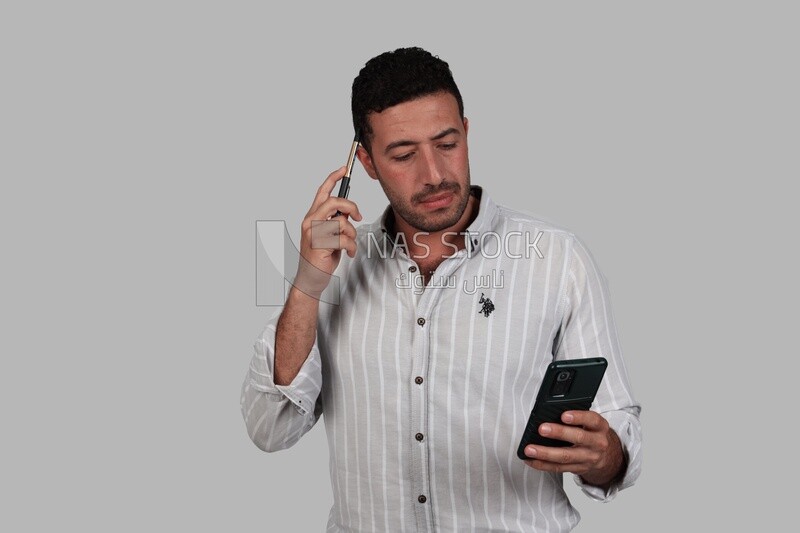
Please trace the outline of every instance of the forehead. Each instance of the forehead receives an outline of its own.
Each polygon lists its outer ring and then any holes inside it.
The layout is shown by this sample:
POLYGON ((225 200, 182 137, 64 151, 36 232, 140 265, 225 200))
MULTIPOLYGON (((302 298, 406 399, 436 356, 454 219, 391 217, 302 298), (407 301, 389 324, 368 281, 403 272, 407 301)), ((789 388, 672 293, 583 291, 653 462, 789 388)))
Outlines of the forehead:
POLYGON ((367 118, 373 131, 372 144, 380 146, 395 142, 401 139, 416 141, 427 139, 448 128, 463 129, 463 122, 460 116, 457 100, 451 93, 441 92, 401 103, 386 109, 379 113, 370 113, 367 118))

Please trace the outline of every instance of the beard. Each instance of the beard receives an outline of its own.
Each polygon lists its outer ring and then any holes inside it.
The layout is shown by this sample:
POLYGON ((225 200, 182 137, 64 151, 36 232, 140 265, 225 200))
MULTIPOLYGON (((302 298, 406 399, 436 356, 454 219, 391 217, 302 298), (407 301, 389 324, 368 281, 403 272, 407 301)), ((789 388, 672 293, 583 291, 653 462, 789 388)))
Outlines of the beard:
POLYGON ((379 181, 396 216, 400 217, 412 227, 422 232, 433 233, 441 231, 454 226, 461 218, 466 208, 470 196, 471 184, 469 169, 467 169, 466 183, 462 187, 460 183, 444 181, 435 187, 430 187, 412 196, 410 200, 403 199, 393 191, 387 189, 381 176, 378 174, 379 181), (445 207, 431 211, 417 208, 416 206, 428 199, 443 193, 452 193, 456 198, 451 204, 445 207))

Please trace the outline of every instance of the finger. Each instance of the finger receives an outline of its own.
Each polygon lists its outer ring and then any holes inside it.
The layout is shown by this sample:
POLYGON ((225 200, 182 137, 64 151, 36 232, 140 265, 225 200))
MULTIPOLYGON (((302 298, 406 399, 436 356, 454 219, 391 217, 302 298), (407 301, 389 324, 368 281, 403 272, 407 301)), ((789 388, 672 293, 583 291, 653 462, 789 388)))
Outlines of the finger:
POLYGON ((587 465, 582 463, 570 463, 566 464, 560 463, 553 463, 536 460, 526 460, 525 463, 532 468, 542 471, 561 473, 571 473, 580 475, 586 473, 589 469, 587 465))
POLYGON ((363 218, 356 203, 350 200, 333 196, 329 196, 321 203, 312 207, 306 215, 304 221, 307 220, 313 221, 318 220, 330 220, 338 214, 343 214, 360 222, 363 218))
POLYGON ((329 198, 319 206, 315 214, 329 219, 339 215, 346 215, 342 218, 350 217, 357 221, 364 220, 356 203, 351 200, 334 196, 329 198))
POLYGON ((357 231, 353 225, 343 217, 337 217, 337 220, 341 220, 341 227, 339 235, 340 241, 340 249, 344 249, 351 258, 354 257, 357 251, 357 244, 356 239, 357 235, 357 231))
POLYGON ((303 237, 303 242, 307 242, 312 250, 322 249, 329 250, 339 250, 343 248, 342 241, 346 236, 342 232, 341 221, 337 219, 329 220, 314 220, 310 221, 309 226, 303 237))
POLYGON ((325 221, 311 221, 309 231, 303 235, 303 242, 309 244, 312 250, 340 250, 345 249, 351 257, 355 256, 357 231, 350 223, 338 217, 333 219, 325 221))
POLYGON ((540 424, 538 431, 540 435, 549 438, 568 442, 577 445, 590 445, 596 441, 598 435, 581 427, 572 426, 568 426, 552 423, 540 424))
POLYGON ((597 453, 583 447, 552 447, 532 445, 527 445, 524 451, 526 457, 543 463, 562 464, 582 464, 587 467, 597 460, 597 453))
POLYGON ((608 428, 608 424, 604 417, 598 413, 592 411, 578 410, 564 412, 561 417, 562 422, 569 425, 576 426, 580 426, 587 430, 603 432, 608 428))
MULTIPOLYGON (((335 251, 344 250, 351 258, 354 257, 357 251, 357 242, 353 239, 342 235, 338 235, 329 242, 330 246, 325 246, 326 249, 335 251)), ((316 248, 320 248, 322 246, 316 246, 316 248)))
POLYGON ((343 235, 355 240, 357 236, 357 231, 355 227, 349 220, 344 217, 336 217, 336 220, 340 223, 340 227, 339 231, 340 235, 343 235))
POLYGON ((343 238, 342 243, 349 257, 354 258, 357 252, 357 244, 355 240, 350 238, 343 238))
POLYGON ((328 198, 330 197, 334 189, 336 182, 343 178, 346 172, 346 165, 345 165, 332 172, 323 182, 318 189, 310 211, 312 211, 328 198))
POLYGON ((319 211, 305 218, 301 226, 303 232, 311 231, 317 234, 322 234, 319 232, 324 232, 328 236, 343 234, 355 238, 358 233, 354 225, 345 217, 337 217, 329 218, 325 216, 327 209, 322 209, 319 211))
POLYGON ((346 216, 341 218, 344 218, 350 217, 357 221, 363 220, 363 217, 357 205, 352 200, 335 197, 332 197, 337 204, 345 206, 337 209, 333 216, 342 215, 346 216))
POLYGON ((314 226, 323 222, 335 222, 338 224, 330 224, 333 228, 338 228, 341 223, 344 222, 349 224, 348 217, 352 217, 355 220, 359 221, 364 218, 359 211, 357 205, 352 201, 336 197, 330 197, 325 202, 307 214, 302 223, 301 228, 303 232, 307 232, 314 226), (343 213, 347 216, 334 216, 339 212, 343 213))

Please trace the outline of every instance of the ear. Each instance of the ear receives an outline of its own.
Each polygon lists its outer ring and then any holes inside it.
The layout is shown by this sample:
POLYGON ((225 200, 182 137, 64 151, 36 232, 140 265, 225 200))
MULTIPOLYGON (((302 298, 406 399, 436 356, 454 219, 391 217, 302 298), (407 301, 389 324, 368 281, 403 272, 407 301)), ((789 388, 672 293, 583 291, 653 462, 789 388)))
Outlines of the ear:
POLYGON ((371 157, 367 151, 363 146, 359 145, 356 153, 357 157, 365 170, 369 176, 373 179, 377 179, 377 174, 375 170, 374 164, 371 157))
POLYGON ((463 123, 465 134, 465 136, 468 132, 469 126, 469 122, 467 117, 464 117, 463 119, 463 123))

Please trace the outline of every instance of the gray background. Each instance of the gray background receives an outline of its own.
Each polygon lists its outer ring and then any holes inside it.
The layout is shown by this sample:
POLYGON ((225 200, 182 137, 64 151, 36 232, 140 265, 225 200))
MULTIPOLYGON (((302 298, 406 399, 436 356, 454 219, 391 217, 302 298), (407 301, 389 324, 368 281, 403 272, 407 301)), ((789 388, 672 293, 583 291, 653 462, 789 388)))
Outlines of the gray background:
MULTIPOLYGON (((398 46, 421 45, 449 62, 466 101, 473 181, 486 187, 496 202, 540 215, 575 231, 588 243, 610 283, 620 334, 635 393, 644 406, 645 468, 637 485, 608 506, 590 502, 565 481, 584 519, 578 530, 628 532, 770 529, 789 520, 790 491, 782 490, 799 472, 785 428, 794 425, 793 378, 796 278, 794 195, 788 185, 798 177, 798 15, 789 2, 596 2, 466 8, 460 3, 340 3, 333 7, 271 7, 254 2, 143 2, 4 3, 0 11, 0 137, 2 278, 2 444, 2 530, 163 531, 321 531, 331 502, 325 436, 321 423, 293 449, 268 456, 249 443, 239 411, 239 391, 257 334, 272 310, 254 306, 254 221, 285 218, 294 237, 321 179, 344 162, 352 135, 349 111, 350 82, 368 58, 398 46)), ((351 190, 368 221, 376 217, 387 201, 359 166, 351 190)))

